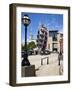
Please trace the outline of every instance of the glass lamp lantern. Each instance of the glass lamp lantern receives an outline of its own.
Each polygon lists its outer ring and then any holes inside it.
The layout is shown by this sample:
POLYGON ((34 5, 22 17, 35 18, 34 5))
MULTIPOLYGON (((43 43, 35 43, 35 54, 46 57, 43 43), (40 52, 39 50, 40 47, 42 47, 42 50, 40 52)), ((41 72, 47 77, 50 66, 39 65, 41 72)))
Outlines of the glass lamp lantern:
POLYGON ((28 26, 30 23, 31 22, 28 16, 29 15, 24 15, 24 17, 22 19, 22 23, 26 26, 28 26))

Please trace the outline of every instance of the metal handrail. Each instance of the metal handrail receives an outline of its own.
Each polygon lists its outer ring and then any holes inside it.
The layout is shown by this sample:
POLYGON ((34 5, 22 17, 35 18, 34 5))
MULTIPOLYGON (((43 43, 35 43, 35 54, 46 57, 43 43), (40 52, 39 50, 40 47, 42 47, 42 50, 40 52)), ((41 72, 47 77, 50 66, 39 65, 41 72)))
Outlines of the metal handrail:
POLYGON ((49 64, 49 57, 43 57, 45 58, 41 58, 41 65, 43 65, 43 60, 47 58, 47 64, 49 64))

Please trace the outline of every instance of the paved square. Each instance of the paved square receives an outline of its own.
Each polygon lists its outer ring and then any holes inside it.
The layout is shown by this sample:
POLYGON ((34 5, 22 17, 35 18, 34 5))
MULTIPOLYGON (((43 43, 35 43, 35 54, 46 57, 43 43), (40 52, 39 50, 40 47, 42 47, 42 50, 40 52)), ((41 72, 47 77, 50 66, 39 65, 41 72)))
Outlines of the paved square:
POLYGON ((49 76, 54 75, 59 75, 60 73, 60 67, 58 65, 58 53, 52 53, 49 55, 31 55, 28 57, 31 65, 35 65, 36 75, 37 76, 48 76, 51 75, 49 76), (49 64, 47 64, 47 58, 43 60, 43 65, 41 65, 41 58, 44 58, 47 57, 49 58, 49 64))

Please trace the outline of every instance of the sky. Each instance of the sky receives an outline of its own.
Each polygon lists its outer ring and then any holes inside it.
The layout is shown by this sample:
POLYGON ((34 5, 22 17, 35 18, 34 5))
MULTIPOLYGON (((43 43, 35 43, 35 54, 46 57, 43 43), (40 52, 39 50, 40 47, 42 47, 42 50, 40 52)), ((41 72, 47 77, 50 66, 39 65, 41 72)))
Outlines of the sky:
MULTIPOLYGON (((30 25, 28 26, 27 33, 27 41, 31 40, 30 39, 30 33, 32 33, 34 39, 38 38, 37 37, 37 35, 38 29, 40 24, 43 24, 47 27, 48 31, 51 30, 57 30, 63 32, 63 15, 61 14, 50 14, 36 13, 29 13, 25 12, 27 13, 23 12, 21 14, 21 18, 25 16, 23 15, 27 14, 29 17, 31 21, 30 25)), ((23 23, 21 23, 21 41, 24 42, 25 30, 24 31, 25 27, 23 24, 23 23)))

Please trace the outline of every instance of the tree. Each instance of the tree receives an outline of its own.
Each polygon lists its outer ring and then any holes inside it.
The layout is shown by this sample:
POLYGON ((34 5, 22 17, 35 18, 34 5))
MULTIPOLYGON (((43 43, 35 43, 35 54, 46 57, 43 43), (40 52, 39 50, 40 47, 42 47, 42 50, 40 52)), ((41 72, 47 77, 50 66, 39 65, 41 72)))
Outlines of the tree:
POLYGON ((31 48, 32 50, 36 47, 35 42, 31 41, 33 42, 29 42, 28 47, 27 45, 29 51, 31 48))
POLYGON ((25 46, 21 44, 21 50, 24 51, 25 50, 25 46))
MULTIPOLYGON (((27 50, 32 50, 36 47, 35 42, 31 41, 33 42, 29 42, 27 46, 27 50)), ((24 51, 25 50, 25 46, 23 45, 21 45, 21 50, 24 51)))

